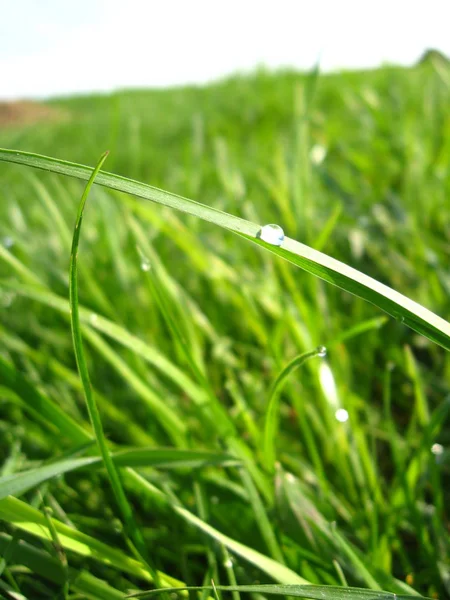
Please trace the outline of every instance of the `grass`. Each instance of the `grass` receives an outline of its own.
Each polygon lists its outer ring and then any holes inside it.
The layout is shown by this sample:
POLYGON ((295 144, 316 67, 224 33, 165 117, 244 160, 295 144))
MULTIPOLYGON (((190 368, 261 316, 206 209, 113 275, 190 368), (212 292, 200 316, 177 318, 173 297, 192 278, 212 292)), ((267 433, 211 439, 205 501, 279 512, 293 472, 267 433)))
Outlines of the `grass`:
MULTIPOLYGON (((85 169, 49 160, 46 167, 87 179, 101 154, 109 148, 108 171, 127 180, 98 173, 84 216, 78 256, 79 331, 112 470, 117 472, 133 522, 123 519, 95 446, 99 429, 89 423, 70 333, 69 266, 73 229, 84 184, 76 179, 0 162, 0 306, 0 460, 0 595, 33 598, 123 598, 125 593, 149 590, 156 577, 164 588, 216 584, 215 595, 229 584, 236 599, 250 592, 256 600, 273 592, 257 583, 332 586, 305 590, 336 599, 353 595, 334 586, 367 587, 371 598, 389 598, 388 593, 450 598, 449 487, 449 363, 448 349, 450 221, 449 210, 450 72, 425 63, 412 69, 383 68, 377 71, 324 76, 261 72, 200 88, 130 92, 52 101, 70 119, 0 131, 0 146, 90 166, 85 169), (280 223, 291 240, 278 251, 253 238, 262 223, 280 223), (206 205, 192 203, 127 179, 157 186, 206 205), (328 353, 295 366, 322 344, 328 353), (378 293, 382 284, 396 291, 388 303, 378 293), (335 420, 337 409, 347 410, 347 422, 335 420), (158 205, 124 192, 131 192, 164 204, 158 205)), ((36 156, 10 154, 8 158, 32 164, 36 156)), ((272 585, 280 594, 301 595, 298 590, 272 585)))

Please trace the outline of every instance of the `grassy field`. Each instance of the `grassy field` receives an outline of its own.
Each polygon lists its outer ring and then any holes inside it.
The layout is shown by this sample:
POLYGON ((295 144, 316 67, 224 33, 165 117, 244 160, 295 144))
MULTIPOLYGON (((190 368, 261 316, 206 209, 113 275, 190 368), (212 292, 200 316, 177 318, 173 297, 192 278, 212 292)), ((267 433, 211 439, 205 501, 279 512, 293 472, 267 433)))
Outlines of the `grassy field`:
MULTIPOLYGON (((102 466, 76 366, 69 308, 69 267, 73 230, 84 182, 0 161, 0 598, 117 599, 132 591, 188 585, 304 584, 368 588, 372 595, 319 587, 296 593, 326 600, 395 598, 376 591, 450 599, 450 359, 446 349, 409 328, 400 310, 395 320, 373 305, 301 269, 241 235, 195 217, 121 192, 94 185, 87 203, 78 254, 81 331, 93 392, 113 460, 110 470, 121 475, 112 492, 111 473, 102 466)), ((105 150, 111 151, 102 169, 162 188, 258 224, 278 223, 287 235, 362 272, 450 320, 450 71, 445 64, 428 62, 410 69, 386 68, 370 72, 327 75, 259 72, 210 85, 158 91, 135 91, 51 101, 55 118, 0 129, 0 147, 33 152, 94 167, 105 150)), ((261 600, 270 590, 254 589, 253 600, 261 600)))

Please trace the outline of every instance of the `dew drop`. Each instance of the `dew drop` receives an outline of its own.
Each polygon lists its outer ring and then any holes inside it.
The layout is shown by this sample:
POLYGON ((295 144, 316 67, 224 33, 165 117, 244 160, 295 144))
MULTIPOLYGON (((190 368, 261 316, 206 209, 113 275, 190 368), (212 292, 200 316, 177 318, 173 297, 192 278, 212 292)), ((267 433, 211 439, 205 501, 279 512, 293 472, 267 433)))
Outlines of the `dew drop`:
POLYGON ((89 320, 90 324, 91 324, 95 326, 97 324, 98 320, 98 315, 94 313, 91 313, 90 317, 89 315, 89 320))
POLYGON ((437 443, 434 443, 431 447, 431 452, 435 455, 439 455, 443 454, 444 450, 444 448, 441 444, 437 443))
POLYGON ((262 227, 258 232, 256 237, 269 244, 276 246, 281 246, 284 240, 284 232, 282 228, 278 225, 274 224, 269 224, 262 227))
POLYGON ((147 272, 151 269, 151 265, 149 260, 146 257, 142 257, 140 266, 142 271, 147 272))
POLYGON ((326 347, 321 345, 322 346, 318 346, 316 350, 318 358, 319 357, 325 357, 327 354, 327 349, 326 347))
POLYGON ((288 472, 287 474, 286 472, 286 481, 291 484, 295 483, 295 478, 293 474, 288 472))
POLYGON ((349 418, 349 414, 347 410, 342 408, 340 408, 336 410, 335 415, 336 420, 342 423, 346 422, 349 418))
POLYGON ((228 569, 233 567, 233 563, 231 559, 232 558, 228 558, 228 559, 224 561, 223 566, 228 569))
POLYGON ((218 497, 216 496, 212 496, 211 499, 211 503, 216 505, 219 504, 220 501, 218 497))
POLYGON ((12 247, 14 244, 14 239, 10 236, 5 236, 2 241, 4 247, 8 249, 12 247))
POLYGON ((316 144, 311 148, 310 155, 311 162, 316 165, 320 165, 324 160, 327 154, 327 149, 323 146, 319 144, 316 144))

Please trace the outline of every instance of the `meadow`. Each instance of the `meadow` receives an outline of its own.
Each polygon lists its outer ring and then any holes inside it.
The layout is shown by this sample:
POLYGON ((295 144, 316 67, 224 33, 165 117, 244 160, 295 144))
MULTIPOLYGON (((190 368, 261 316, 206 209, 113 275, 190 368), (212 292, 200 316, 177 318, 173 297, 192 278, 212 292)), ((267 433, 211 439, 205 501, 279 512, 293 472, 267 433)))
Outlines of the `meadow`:
POLYGON ((327 600, 391 600, 415 596, 450 599, 450 324, 450 246, 450 67, 432 59, 411 68, 384 67, 374 71, 331 74, 259 71, 200 87, 131 91, 51 100, 45 119, 0 128, 0 147, 19 151, 0 155, 0 598, 114 600, 158 587, 208 586, 201 591, 165 591, 165 597, 261 599, 277 594, 327 600), (104 151, 110 150, 101 169, 196 201, 191 203, 172 195, 98 173, 85 190, 86 182, 104 151), (279 224, 290 241, 275 247, 256 237, 261 224, 279 224), (337 272, 310 247, 376 280, 337 272), (387 298, 377 292, 377 281, 402 295, 387 298), (73 232, 82 197, 86 200, 82 227, 73 232), (87 169, 36 157, 26 152, 86 165, 87 169), (409 298, 435 313, 416 311, 409 298))

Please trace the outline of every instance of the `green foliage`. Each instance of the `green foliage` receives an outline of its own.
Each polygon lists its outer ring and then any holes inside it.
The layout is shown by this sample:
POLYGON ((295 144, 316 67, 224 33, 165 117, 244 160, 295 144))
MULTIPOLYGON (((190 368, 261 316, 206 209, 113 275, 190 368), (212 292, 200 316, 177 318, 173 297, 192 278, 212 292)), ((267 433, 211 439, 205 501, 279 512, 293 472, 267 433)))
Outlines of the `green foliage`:
POLYGON ((250 592, 257 599, 274 592, 287 596, 385 598, 404 595, 450 596, 449 489, 449 362, 448 348, 450 197, 450 75, 446 66, 427 63, 408 70, 389 68, 371 72, 305 76, 290 72, 237 77, 203 88, 126 92, 53 101, 69 115, 66 121, 0 131, 0 145, 26 153, 1 153, 1 158, 58 171, 58 175, 0 162, 0 456, 0 594, 22 594, 28 598, 119 598, 132 591, 145 591, 156 577, 163 588, 215 583, 217 594, 250 592), (90 426, 70 336, 69 267, 72 230, 85 178, 106 148, 110 174, 99 173, 90 194, 78 251, 79 331, 100 423, 90 426), (100 425, 104 431, 103 448, 119 478, 133 520, 122 519, 95 445, 100 425), (260 223, 280 223, 289 239, 280 250, 254 238, 260 223), (328 356, 313 358, 297 369, 300 357, 326 345, 328 356), (340 423, 335 416, 338 409, 347 411, 348 420, 340 423), (269 582, 309 587, 257 586, 269 582), (27 153, 58 157, 59 162, 27 153))

